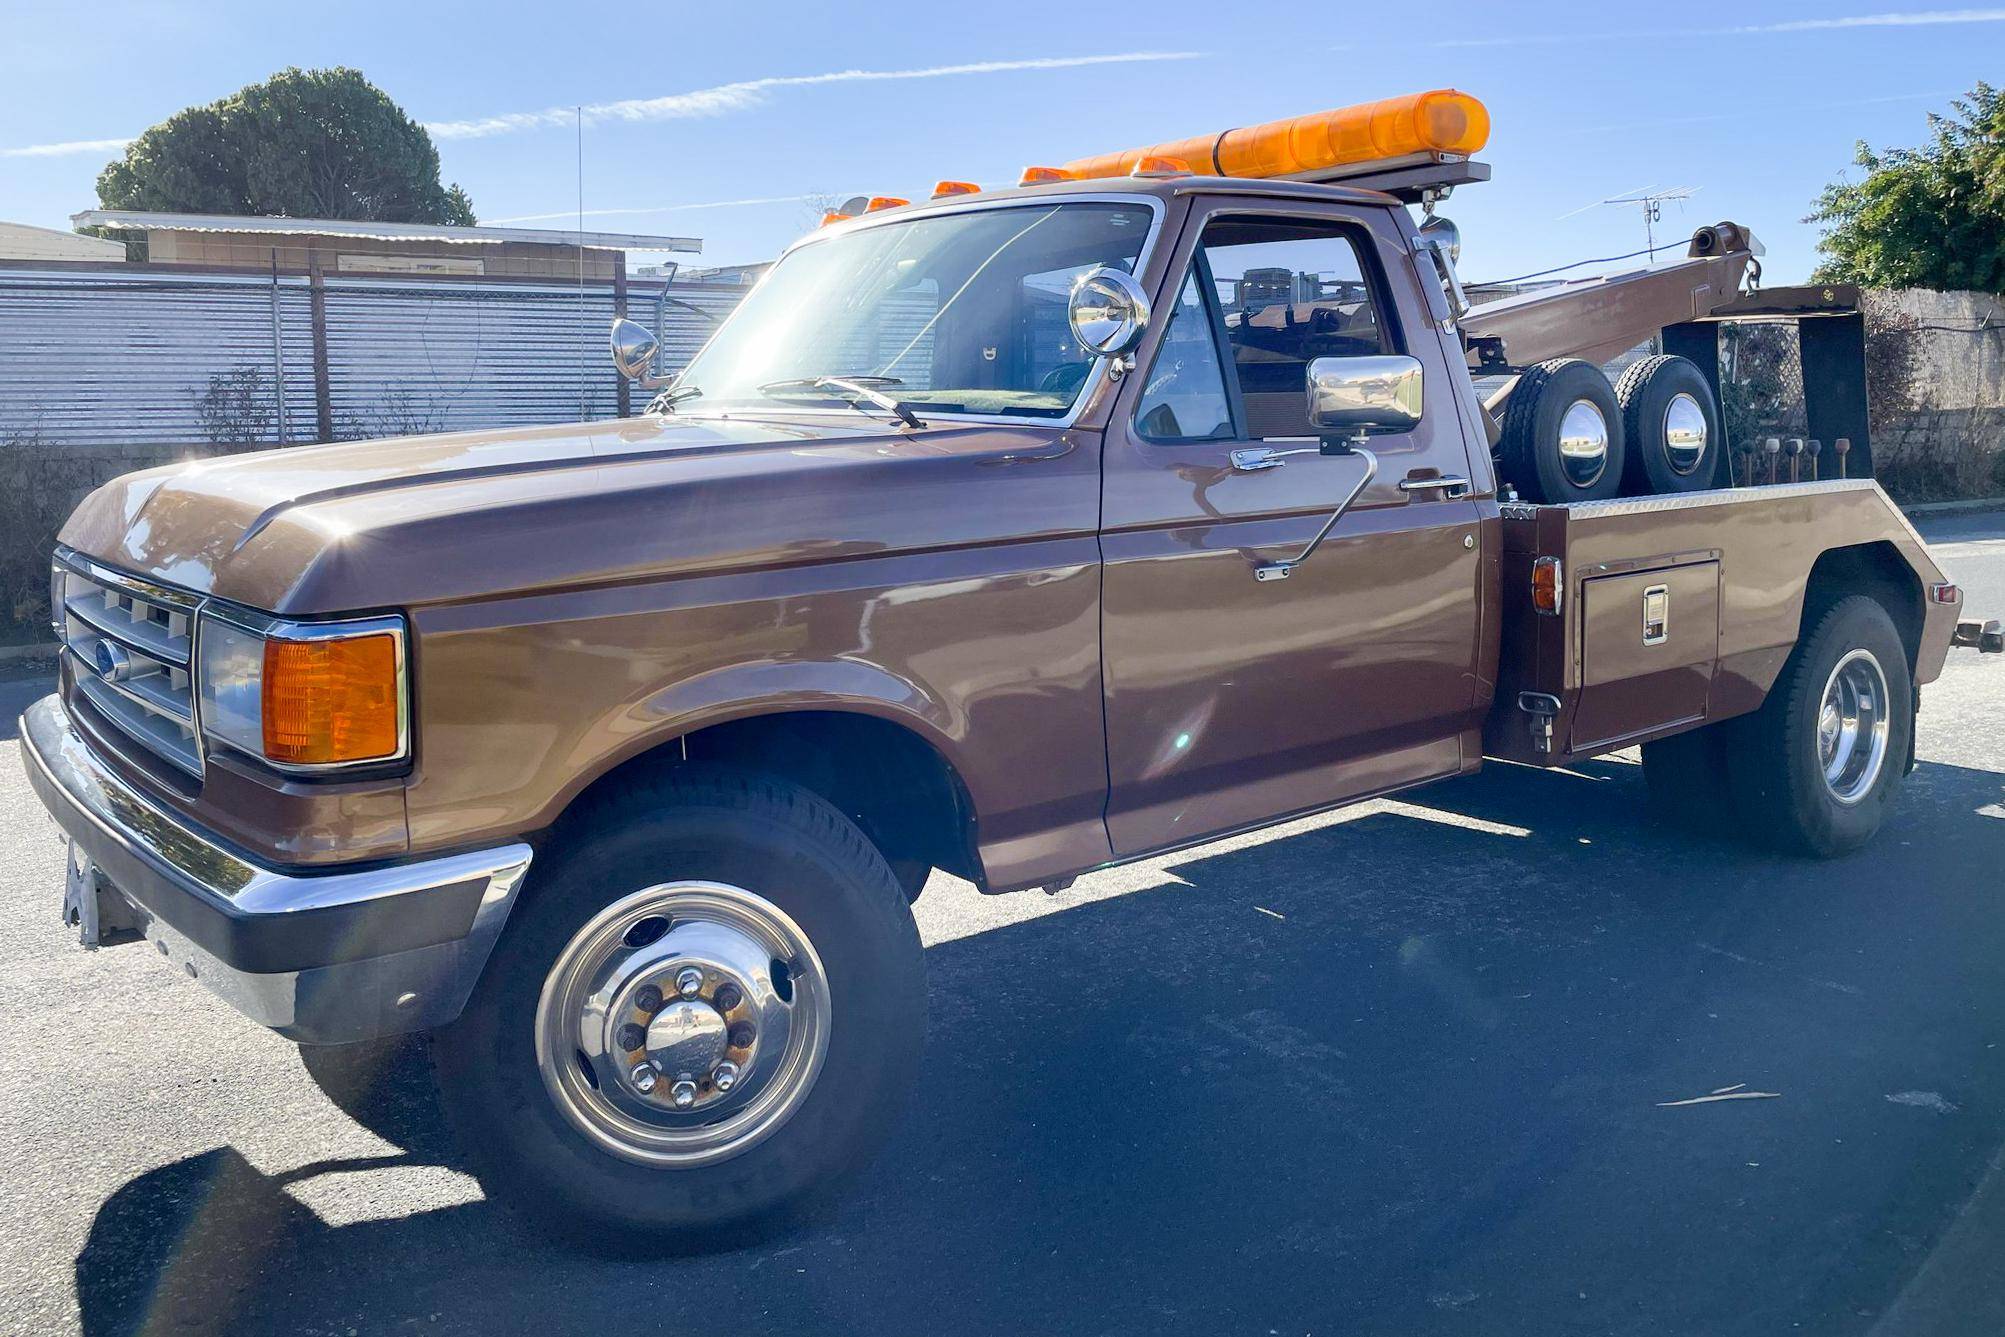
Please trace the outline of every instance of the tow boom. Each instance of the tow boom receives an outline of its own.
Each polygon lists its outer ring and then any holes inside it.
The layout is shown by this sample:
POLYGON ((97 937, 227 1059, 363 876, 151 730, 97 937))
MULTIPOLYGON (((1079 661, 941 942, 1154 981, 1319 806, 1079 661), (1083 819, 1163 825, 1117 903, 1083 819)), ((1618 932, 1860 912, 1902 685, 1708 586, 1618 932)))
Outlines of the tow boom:
POLYGON ((1742 283, 1761 251, 1751 232, 1737 223, 1723 222, 1696 231, 1683 261, 1662 267, 1636 270, 1520 294, 1471 307, 1461 320, 1472 368, 1491 373, 1526 367, 1553 358, 1572 355, 1603 363, 1670 326, 1706 318, 1739 298, 1742 283))

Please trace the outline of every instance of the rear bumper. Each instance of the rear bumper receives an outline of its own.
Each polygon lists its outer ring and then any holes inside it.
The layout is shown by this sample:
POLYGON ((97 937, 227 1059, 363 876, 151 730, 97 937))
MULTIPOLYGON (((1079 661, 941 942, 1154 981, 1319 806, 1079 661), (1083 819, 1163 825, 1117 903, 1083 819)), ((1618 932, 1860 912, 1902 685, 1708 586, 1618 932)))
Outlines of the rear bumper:
POLYGON ((32 705, 20 720, 21 751, 31 785, 56 822, 97 871, 97 895, 116 900, 101 920, 135 925, 160 951, 253 1020, 303 1043, 340 1043, 444 1025, 460 1014, 499 935, 530 862, 531 850, 523 844, 357 871, 293 874, 259 865, 137 792, 97 758, 71 724, 57 696, 32 705))

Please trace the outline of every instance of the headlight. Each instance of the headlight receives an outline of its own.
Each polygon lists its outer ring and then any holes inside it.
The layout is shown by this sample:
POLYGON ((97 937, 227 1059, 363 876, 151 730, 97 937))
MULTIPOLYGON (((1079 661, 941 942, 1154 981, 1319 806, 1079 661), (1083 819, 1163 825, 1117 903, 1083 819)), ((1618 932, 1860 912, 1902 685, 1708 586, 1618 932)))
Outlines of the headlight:
POLYGON ((397 617, 378 617, 338 623, 293 623, 204 611, 197 631, 199 714, 204 734, 282 767, 312 770, 402 759, 409 751, 404 621, 397 617))

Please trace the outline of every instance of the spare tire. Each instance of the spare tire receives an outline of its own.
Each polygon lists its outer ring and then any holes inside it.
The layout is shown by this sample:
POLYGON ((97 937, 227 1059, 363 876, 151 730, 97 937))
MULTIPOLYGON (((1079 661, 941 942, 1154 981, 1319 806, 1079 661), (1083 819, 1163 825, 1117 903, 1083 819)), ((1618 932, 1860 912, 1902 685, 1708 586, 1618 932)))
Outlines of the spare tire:
POLYGON ((1623 489, 1632 496, 1696 491, 1715 486, 1722 443, 1719 415, 1712 388, 1697 365, 1679 356, 1651 356, 1627 367, 1615 388, 1620 407, 1627 455, 1623 489))
POLYGON ((1626 467, 1621 415, 1613 387, 1597 366, 1579 358, 1548 360, 1524 371, 1509 394, 1497 452, 1503 476, 1529 501, 1555 503, 1608 499, 1618 495, 1626 467))

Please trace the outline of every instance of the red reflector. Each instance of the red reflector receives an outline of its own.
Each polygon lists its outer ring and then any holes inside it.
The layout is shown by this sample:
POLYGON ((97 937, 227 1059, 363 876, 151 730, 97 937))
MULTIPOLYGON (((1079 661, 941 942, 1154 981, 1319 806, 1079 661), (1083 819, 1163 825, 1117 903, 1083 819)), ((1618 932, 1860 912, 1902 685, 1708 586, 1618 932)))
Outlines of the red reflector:
POLYGON ((1930 587, 1930 597, 1933 603, 1948 605, 1961 603, 1961 590, 1954 582, 1936 583, 1930 587))

